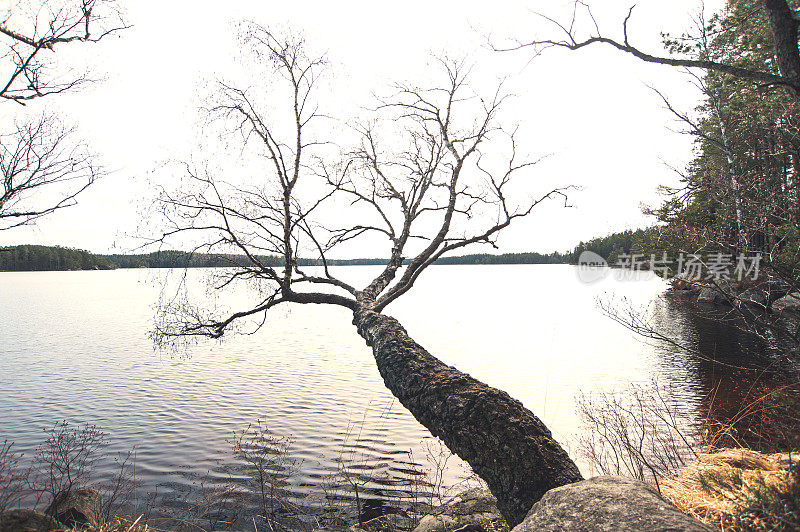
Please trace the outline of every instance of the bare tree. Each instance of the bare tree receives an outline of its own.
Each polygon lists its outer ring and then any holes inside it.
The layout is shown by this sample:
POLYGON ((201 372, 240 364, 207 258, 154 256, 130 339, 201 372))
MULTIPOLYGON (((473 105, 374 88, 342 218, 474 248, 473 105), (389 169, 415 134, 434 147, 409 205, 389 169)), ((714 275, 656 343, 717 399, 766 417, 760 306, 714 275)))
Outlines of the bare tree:
POLYGON ((0 136, 0 178, 2 182, 0 189, 0 231, 32 223, 43 216, 75 204, 77 196, 104 173, 93 161, 91 153, 81 143, 74 141, 72 131, 63 128, 53 116, 45 115, 36 120, 18 124, 12 132, 0 136))
MULTIPOLYGON (((538 53, 547 48, 558 47, 577 50, 596 44, 606 44, 646 62, 679 67, 698 68, 730 75, 734 77, 753 81, 761 85, 786 87, 795 98, 800 98, 800 52, 798 48, 798 27, 800 20, 786 0, 759 0, 759 3, 767 16, 774 39, 774 48, 778 72, 748 68, 725 62, 721 62, 708 57, 677 57, 654 55, 644 51, 630 42, 628 30, 635 6, 631 7, 622 23, 622 39, 614 39, 602 33, 588 3, 583 0, 574 0, 571 18, 567 21, 559 21, 546 15, 539 15, 554 25, 561 37, 539 38, 517 44, 503 50, 530 48, 538 53), (590 31, 585 35, 580 35, 578 20, 580 13, 588 15, 590 31)), ((705 39, 706 35, 702 34, 694 37, 698 40, 705 39)))
MULTIPOLYGON (((91 80, 86 72, 73 72, 55 61, 56 51, 72 43, 95 42, 126 27, 114 0, 44 0, 40 2, 18 2, 5 13, 0 12, 0 43, 4 48, 0 60, 0 105, 15 103, 25 105, 31 101, 72 90, 91 80)), ((75 204, 77 196, 103 174, 94 163, 88 150, 74 139, 71 130, 62 126, 54 116, 44 115, 37 118, 16 119, 12 124, 0 124, 0 231, 31 223, 43 216, 75 204)))
POLYGON ((242 282, 259 283, 261 297, 249 307, 219 315, 205 306, 192 306, 182 297, 164 302, 154 335, 159 343, 193 336, 217 338, 248 317, 261 325, 272 308, 282 304, 329 304, 350 309, 357 331, 371 347, 385 384, 424 426, 467 462, 487 482, 509 524, 519 524, 535 501, 551 488, 582 479, 578 469, 551 434, 547 427, 518 401, 439 361, 413 340, 397 320, 383 313, 387 306, 411 289, 423 271, 440 257, 474 244, 494 245, 500 232, 548 199, 566 198, 567 187, 553 189, 538 197, 519 203, 511 189, 534 163, 520 160, 515 132, 501 129, 497 117, 505 98, 500 90, 482 99, 467 84, 468 70, 461 62, 441 61, 445 82, 430 89, 400 84, 392 97, 380 102, 375 120, 357 128, 359 143, 339 163, 331 162, 329 139, 320 136, 315 126, 326 117, 318 108, 315 91, 325 64, 324 58, 306 56, 302 39, 277 37, 265 28, 250 23, 243 38, 255 56, 272 66, 280 82, 272 86, 267 99, 274 104, 278 94, 286 95, 285 106, 267 110, 257 102, 261 90, 242 89, 222 82, 219 102, 209 110, 240 133, 246 147, 263 156, 266 166, 261 176, 247 185, 234 184, 209 170, 186 164, 186 183, 176 191, 162 190, 160 207, 166 226, 157 244, 191 241, 197 250, 237 252, 247 258, 247 265, 223 271, 217 288, 228 288, 242 282), (362 288, 335 277, 329 255, 354 241, 370 241, 375 235, 387 242, 388 260, 381 272, 362 288), (318 273, 304 268, 306 252, 320 264, 318 273))
POLYGON ((0 98, 22 104, 34 99, 67 91, 89 81, 87 74, 83 73, 67 75, 56 68, 54 57, 57 50, 68 43, 85 42, 96 42, 126 27, 114 0, 43 0, 29 3, 18 2, 4 14, 0 12, 0 32, 5 50, 0 61, 0 98))

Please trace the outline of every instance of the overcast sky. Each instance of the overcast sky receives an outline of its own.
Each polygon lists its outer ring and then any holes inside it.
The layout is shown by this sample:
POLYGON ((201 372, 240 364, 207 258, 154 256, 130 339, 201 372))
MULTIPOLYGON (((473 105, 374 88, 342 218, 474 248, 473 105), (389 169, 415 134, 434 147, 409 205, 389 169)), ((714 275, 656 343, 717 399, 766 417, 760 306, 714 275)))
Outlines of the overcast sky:
MULTIPOLYGON (((489 85, 504 76, 516 96, 506 114, 518 121, 528 153, 549 156, 536 168, 537 185, 574 184, 584 188, 570 198, 574 209, 547 206, 500 238, 501 251, 564 251, 582 240, 653 223, 640 213, 640 203, 658 203, 657 185, 677 183, 678 177, 665 164, 681 167, 691 159, 692 139, 673 130, 679 128, 648 85, 658 86, 679 108, 692 109, 700 98, 680 70, 640 63, 609 48, 597 47, 577 52, 553 49, 532 60, 530 50, 497 54, 486 47, 487 36, 500 43, 509 38, 523 40, 554 33, 532 10, 562 18, 566 3, 560 0, 472 2, 450 1, 361 2, 232 0, 224 3, 193 0, 121 0, 132 28, 113 38, 69 54, 66 60, 88 66, 105 80, 76 94, 60 96, 45 104, 73 123, 111 173, 82 196, 79 205, 54 214, 34 227, 0 233, 0 244, 36 243, 65 245, 98 252, 123 251, 136 245, 135 235, 144 229, 136 216, 150 196, 147 187, 152 180, 170 180, 169 172, 159 171, 165 159, 186 159, 198 143, 198 109, 208 81, 227 74, 236 56, 235 21, 249 19, 272 28, 290 28, 304 33, 310 49, 328 54, 333 80, 328 98, 343 115, 356 116, 360 105, 370 105, 372 95, 395 81, 425 82, 432 53, 466 58, 476 66, 480 85, 489 85)), ((678 34, 687 29, 700 4, 699 0, 639 0, 629 31, 633 42, 642 48, 659 52, 661 31, 678 34)), ((592 7, 603 31, 617 36, 631 0, 595 0, 592 7)), ((706 2, 707 12, 721 7, 722 1, 706 2)), ((2 113, 16 113, 16 109, 5 104, 2 113)))

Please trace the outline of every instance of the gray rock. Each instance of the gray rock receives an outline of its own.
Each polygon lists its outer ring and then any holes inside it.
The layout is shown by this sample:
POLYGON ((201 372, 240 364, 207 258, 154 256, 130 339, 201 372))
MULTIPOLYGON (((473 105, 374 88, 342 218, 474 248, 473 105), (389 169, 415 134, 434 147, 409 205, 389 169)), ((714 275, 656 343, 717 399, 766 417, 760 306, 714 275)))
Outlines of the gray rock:
POLYGON ((684 273, 679 274, 674 276, 671 281, 672 290, 680 291, 697 292, 702 288, 702 284, 698 283, 698 281, 693 278, 691 278, 684 273))
POLYGON ((786 295, 787 291, 786 288, 777 283, 769 282, 746 289, 737 298, 740 302, 759 307, 767 308, 775 301, 786 295))
POLYGON ((783 314, 784 313, 800 313, 800 292, 795 292, 779 299, 773 303, 772 308, 775 313, 783 314))
POLYGON ((477 530, 476 526, 485 529, 497 529, 504 525, 503 519, 496 505, 496 498, 487 490, 473 489, 455 496, 436 510, 435 514, 424 516, 413 532, 444 532, 458 530, 473 525, 469 530, 477 530))
POLYGON ((696 302, 703 304, 718 306, 732 306, 731 300, 725 294, 733 295, 730 284, 720 281, 716 286, 712 284, 706 286, 701 289, 696 302))
POLYGON ((461 493, 448 500, 442 507, 449 515, 469 515, 479 513, 490 513, 499 516, 500 514, 497 508, 497 501, 490 491, 482 489, 473 489, 461 493))
POLYGON ((101 495, 95 490, 87 488, 83 488, 68 492, 55 500, 46 511, 47 514, 53 516, 59 521, 70 527, 92 523, 99 523, 101 510, 101 495))
POLYGON ((611 476, 601 476, 550 490, 532 507, 524 521, 514 528, 512 532, 557 531, 592 531, 627 532, 638 531, 661 532, 711 532, 713 529, 681 512, 662 499, 654 489, 645 483, 627 478, 611 476))
POLYGON ((42 513, 31 509, 17 509, 6 511, 0 518, 0 532, 49 532, 59 530, 63 530, 65 527, 51 516, 42 513))
POLYGON ((737 299, 742 303, 745 303, 754 306, 766 308, 770 305, 770 300, 768 292, 760 287, 753 287, 746 290, 739 295, 737 299))

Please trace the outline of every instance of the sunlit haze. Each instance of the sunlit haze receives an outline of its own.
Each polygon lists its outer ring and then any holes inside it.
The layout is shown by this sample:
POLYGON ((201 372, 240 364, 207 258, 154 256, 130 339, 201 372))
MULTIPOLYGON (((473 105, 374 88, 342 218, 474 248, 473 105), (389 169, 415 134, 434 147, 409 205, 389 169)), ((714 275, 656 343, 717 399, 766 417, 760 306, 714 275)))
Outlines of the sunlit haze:
MULTIPOLYGON (((691 159, 692 139, 681 132, 648 85, 658 87, 679 108, 692 110, 699 96, 679 69, 644 64, 604 46, 573 52, 554 48, 533 59, 532 50, 498 53, 486 44, 507 45, 516 39, 523 41, 555 31, 532 10, 560 14, 568 3, 555 0, 532 2, 288 2, 238 1, 225 4, 184 0, 138 0, 123 3, 131 28, 110 39, 64 51, 64 59, 78 65, 89 65, 93 75, 103 79, 79 92, 29 105, 34 112, 44 104, 74 125, 110 173, 81 197, 78 205, 41 220, 37 226, 2 233, 2 244, 34 243, 75 247, 97 252, 130 250, 140 242, 135 238, 148 230, 137 215, 151 198, 150 184, 175 177, 161 170, 165 160, 189 160, 203 133, 201 107, 209 82, 229 73, 237 55, 236 22, 250 19, 268 27, 302 32, 310 50, 326 54, 330 61, 324 111, 346 122, 358 119, 360 108, 374 104, 373 96, 399 80, 425 84, 433 56, 464 58, 474 66, 476 87, 490 87, 505 77, 507 88, 516 95, 505 111, 519 126, 524 150, 535 157, 546 156, 536 169, 533 189, 572 184, 583 188, 569 197, 573 208, 565 209, 555 201, 504 234, 499 243, 501 251, 549 251, 569 249, 579 241, 653 223, 641 213, 640 203, 658 203, 657 185, 678 183, 678 176, 661 161, 679 166, 691 159)), ((687 29, 700 4, 694 0, 648 1, 639 2, 630 25, 631 40, 641 48, 657 52, 662 50, 660 32, 679 34, 687 29)), ((605 32, 618 35, 630 2, 614 0, 594 4, 596 18, 605 32)), ((375 255, 370 249, 355 250, 357 256, 375 255)), ((707 12, 719 8, 719 2, 706 2, 707 12)), ((18 112, 13 104, 6 104, 3 112, 18 112)))

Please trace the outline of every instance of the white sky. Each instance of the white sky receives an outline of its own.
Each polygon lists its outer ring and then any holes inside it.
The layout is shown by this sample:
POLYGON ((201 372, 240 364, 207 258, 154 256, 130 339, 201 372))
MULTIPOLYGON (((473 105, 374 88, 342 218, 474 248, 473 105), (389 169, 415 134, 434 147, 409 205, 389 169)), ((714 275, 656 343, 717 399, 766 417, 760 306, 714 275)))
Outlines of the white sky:
MULTIPOLYGON (((691 158, 691 138, 669 130, 678 127, 648 85, 658 86, 679 108, 692 109, 700 98, 679 70, 642 63, 601 46, 575 52, 553 49, 532 61, 530 51, 501 54, 486 49, 486 37, 529 39, 545 27, 532 9, 557 17, 568 3, 561 0, 517 1, 448 1, 363 2, 231 0, 225 3, 193 0, 121 0, 133 28, 98 45, 88 45, 64 58, 88 66, 106 80, 76 94, 51 99, 46 105, 74 124, 112 174, 83 194, 78 205, 40 221, 37 227, 0 232, 0 244, 38 243, 82 248, 97 252, 124 251, 137 243, 132 236, 143 230, 136 214, 149 199, 148 180, 171 178, 158 170, 166 158, 186 159, 198 140, 198 107, 205 82, 227 73, 236 54, 234 21, 248 19, 273 28, 287 27, 304 33, 311 50, 326 52, 331 62, 333 112, 354 116, 360 105, 370 105, 371 95, 394 81, 424 81, 431 52, 467 58, 476 65, 479 86, 493 84, 498 76, 510 76, 509 84, 517 96, 507 110, 521 126, 525 148, 531 155, 550 155, 536 168, 537 185, 574 184, 584 188, 570 197, 575 209, 547 206, 500 238, 501 251, 563 251, 586 239, 652 223, 640 213, 640 203, 657 203, 656 186, 677 183, 677 178, 663 161, 680 168, 691 158)), ((631 23, 631 41, 644 49, 660 52, 660 31, 678 34, 687 29, 700 0, 640 0, 631 23)), ((603 31, 617 36, 631 0, 594 0, 593 8, 603 31)), ((720 7, 722 0, 706 1, 707 12, 720 7)), ((4 119, 17 108, 3 104, 4 119)), ((369 249, 357 254, 373 257, 369 249)))

